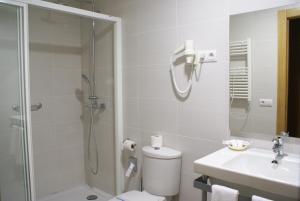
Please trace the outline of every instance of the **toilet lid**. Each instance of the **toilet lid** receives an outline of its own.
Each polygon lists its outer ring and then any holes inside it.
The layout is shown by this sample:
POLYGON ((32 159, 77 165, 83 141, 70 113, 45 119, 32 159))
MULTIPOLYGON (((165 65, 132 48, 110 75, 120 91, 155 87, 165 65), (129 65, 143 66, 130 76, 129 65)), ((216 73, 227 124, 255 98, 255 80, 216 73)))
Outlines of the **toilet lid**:
POLYGON ((144 146, 142 150, 145 156, 161 159, 173 159, 180 158, 181 156, 181 152, 167 147, 162 147, 159 149, 154 149, 153 147, 149 146, 144 146))
POLYGON ((137 191, 130 191, 119 195, 109 201, 165 201, 165 198, 163 197, 153 195, 148 193, 144 191, 143 192, 137 191))

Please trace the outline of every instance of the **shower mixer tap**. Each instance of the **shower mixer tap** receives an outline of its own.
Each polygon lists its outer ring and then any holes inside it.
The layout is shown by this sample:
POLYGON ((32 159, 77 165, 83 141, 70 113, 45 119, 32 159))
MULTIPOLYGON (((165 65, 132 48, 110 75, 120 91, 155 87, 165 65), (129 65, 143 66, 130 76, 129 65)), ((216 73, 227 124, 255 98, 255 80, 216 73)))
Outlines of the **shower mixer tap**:
POLYGON ((106 105, 105 103, 100 101, 99 98, 100 97, 94 96, 89 96, 88 99, 89 99, 89 103, 86 103, 85 106, 89 108, 91 108, 95 110, 99 109, 102 110, 106 109, 106 105))
POLYGON ((105 103, 101 102, 99 102, 99 97, 95 96, 94 94, 94 90, 92 86, 92 84, 88 77, 84 74, 81 75, 84 80, 88 83, 89 88, 89 92, 90 94, 88 98, 89 99, 89 103, 84 105, 95 110, 98 109, 102 109, 102 110, 106 108, 106 107, 105 103))

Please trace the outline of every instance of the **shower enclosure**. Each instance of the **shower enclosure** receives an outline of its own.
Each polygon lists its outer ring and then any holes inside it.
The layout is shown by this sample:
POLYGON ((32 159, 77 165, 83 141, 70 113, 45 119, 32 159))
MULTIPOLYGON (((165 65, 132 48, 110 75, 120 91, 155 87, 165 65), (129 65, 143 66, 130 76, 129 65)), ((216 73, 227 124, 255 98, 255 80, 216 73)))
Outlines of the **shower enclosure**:
POLYGON ((121 33, 121 22, 119 18, 109 16, 94 12, 96 6, 94 1, 84 0, 59 0, 50 2, 35 0, 24 0, 16 2, 12 0, 0 0, 0 69, 1 73, 0 130, 0 201, 30 201, 39 200, 43 201, 78 200, 107 200, 123 189, 121 158, 122 130, 122 112, 121 33))

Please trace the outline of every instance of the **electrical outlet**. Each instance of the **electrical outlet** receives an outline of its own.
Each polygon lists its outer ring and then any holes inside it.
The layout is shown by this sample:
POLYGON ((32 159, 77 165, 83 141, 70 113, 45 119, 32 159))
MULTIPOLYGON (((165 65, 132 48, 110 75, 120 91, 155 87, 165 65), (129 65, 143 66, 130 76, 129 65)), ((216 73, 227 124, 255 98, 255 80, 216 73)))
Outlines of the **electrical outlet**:
POLYGON ((199 54, 202 60, 200 61, 203 63, 216 62, 217 60, 216 50, 205 50, 203 51, 199 51, 199 54))
POLYGON ((272 107, 273 105, 273 100, 271 99, 265 99, 261 98, 260 100, 259 98, 259 103, 261 107, 272 107))

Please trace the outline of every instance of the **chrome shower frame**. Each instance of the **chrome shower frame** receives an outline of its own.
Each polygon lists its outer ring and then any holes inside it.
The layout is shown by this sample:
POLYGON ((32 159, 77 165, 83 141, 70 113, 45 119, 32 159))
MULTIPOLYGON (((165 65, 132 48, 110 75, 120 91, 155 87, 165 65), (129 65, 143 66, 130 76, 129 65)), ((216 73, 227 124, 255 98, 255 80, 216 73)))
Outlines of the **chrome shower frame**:
POLYGON ((116 17, 94 12, 72 7, 39 0, 0 0, 0 2, 8 4, 20 6, 23 10, 22 15, 22 26, 24 34, 24 39, 22 49, 24 52, 24 80, 22 80, 24 87, 24 98, 26 105, 25 109, 26 115, 26 125, 28 133, 26 141, 28 164, 28 189, 29 197, 28 201, 35 201, 35 186, 33 156, 32 134, 31 115, 30 111, 31 107, 30 94, 29 65, 29 59, 28 18, 28 5, 42 8, 47 10, 51 10, 75 15, 97 20, 102 20, 114 23, 114 97, 115 119, 115 172, 116 194, 120 194, 124 189, 124 171, 122 167, 122 157, 121 157, 123 137, 123 101, 122 94, 123 96, 122 83, 122 23, 121 18, 116 17))

